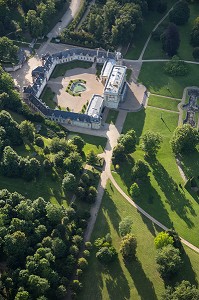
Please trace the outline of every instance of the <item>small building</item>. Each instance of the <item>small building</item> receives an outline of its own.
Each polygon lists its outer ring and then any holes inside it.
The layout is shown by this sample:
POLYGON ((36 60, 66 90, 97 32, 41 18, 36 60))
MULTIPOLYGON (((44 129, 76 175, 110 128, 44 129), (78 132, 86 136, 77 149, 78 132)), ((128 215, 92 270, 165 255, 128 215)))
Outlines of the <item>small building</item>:
POLYGON ((104 105, 107 107, 117 109, 120 101, 124 101, 124 98, 126 90, 126 73, 127 67, 125 66, 121 66, 115 65, 117 66, 113 66, 105 85, 104 92, 104 105))
POLYGON ((111 59, 107 60, 104 64, 102 69, 101 72, 100 78, 102 83, 105 85, 106 82, 111 72, 114 65, 116 65, 116 61, 114 59, 111 59))

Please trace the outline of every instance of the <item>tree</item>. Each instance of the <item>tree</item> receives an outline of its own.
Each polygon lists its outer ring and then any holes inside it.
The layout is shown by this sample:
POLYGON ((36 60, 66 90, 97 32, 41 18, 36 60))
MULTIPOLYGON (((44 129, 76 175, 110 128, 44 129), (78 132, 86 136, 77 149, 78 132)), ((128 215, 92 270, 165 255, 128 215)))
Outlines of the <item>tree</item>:
POLYGON ((140 195, 140 189, 137 183, 133 183, 130 187, 130 192, 131 196, 136 198, 137 197, 140 195))
POLYGON ((188 65, 183 61, 179 59, 179 57, 175 55, 176 56, 173 56, 171 60, 166 63, 164 69, 167 74, 173 77, 178 76, 186 76, 188 74, 189 68, 188 70, 188 65))
POLYGON ((19 165, 20 161, 20 157, 17 154, 10 146, 7 146, 4 148, 2 160, 1 164, 3 173, 5 176, 12 177, 18 177, 20 174, 20 169, 19 165))
POLYGON ((34 140, 35 130, 34 125, 29 121, 25 120, 21 122, 19 126, 20 131, 21 135, 23 138, 24 139, 30 141, 28 142, 33 142, 34 140))
POLYGON ((35 144, 39 147, 43 148, 44 146, 44 142, 42 138, 43 137, 38 136, 35 140, 35 144))
POLYGON ((77 148, 77 150, 80 154, 83 150, 84 145, 85 147, 85 141, 79 136, 74 136, 71 141, 72 141, 72 142, 77 148))
POLYGON ((66 297, 67 295, 67 291, 65 286, 64 285, 60 285, 60 287, 59 285, 56 291, 56 299, 62 299, 66 297))
POLYGON ((91 165, 92 166, 93 166, 97 165, 99 161, 98 162, 98 158, 94 151, 95 150, 92 150, 88 153, 87 158, 87 163, 91 165))
POLYGON ((96 199, 97 193, 97 191, 95 187, 94 186, 90 186, 88 190, 88 192, 87 197, 86 197, 88 202, 90 203, 94 203, 96 199))
POLYGON ((105 263, 105 264, 109 263, 113 261, 117 258, 117 254, 116 249, 112 246, 108 247, 104 246, 105 247, 100 248, 96 254, 96 256, 99 260, 101 263, 105 263))
POLYGON ((136 144, 137 140, 135 131, 133 130, 128 131, 126 134, 120 136, 119 140, 118 138, 118 143, 119 143, 123 146, 124 146, 125 153, 127 154, 132 153, 134 152, 136 148, 136 144))
POLYGON ((18 291, 14 299, 15 300, 29 300, 30 299, 30 295, 29 292, 22 290, 24 291, 18 291))
POLYGON ((5 243, 4 250, 6 254, 8 257, 13 256, 17 258, 17 259, 21 259, 25 257, 24 256, 27 250, 27 239, 24 232, 18 231, 15 232, 11 234, 7 234, 5 237, 5 243))
POLYGON ((76 177, 72 174, 67 172, 65 175, 65 176, 62 182, 62 187, 64 190, 65 191, 74 191, 76 187, 77 183, 76 182, 76 177))
POLYGON ((191 44, 195 47, 198 47, 199 45, 199 17, 197 17, 194 22, 194 25, 191 32, 191 41, 190 39, 191 44))
POLYGON ((78 267, 83 270, 84 270, 88 267, 88 263, 86 259, 82 257, 78 259, 78 267))
POLYGON ((44 278, 39 277, 41 276, 34 275, 30 275, 28 281, 28 285, 30 289, 31 293, 33 293, 33 295, 38 296, 43 295, 49 288, 50 287, 48 281, 44 278))
POLYGON ((135 179, 139 179, 144 180, 148 178, 148 174, 150 170, 148 164, 141 160, 137 160, 133 168, 132 169, 132 177, 135 179))
POLYGON ((162 138, 160 134, 152 132, 153 131, 147 131, 141 138, 142 142, 141 143, 141 147, 144 152, 145 150, 146 155, 151 156, 155 156, 160 148, 161 142, 162 142, 162 138))
POLYGON ((176 25, 172 23, 171 22, 168 26, 168 27, 161 36, 160 38, 162 42, 162 49, 167 53, 169 57, 173 57, 172 56, 177 54, 178 49, 180 45, 180 38, 178 29, 176 25))
POLYGON ((199 135, 197 129, 194 128, 188 124, 184 124, 183 126, 180 126, 176 128, 174 132, 170 142, 172 149, 175 154, 190 153, 194 151, 195 151, 197 144, 198 146, 199 140, 199 135))
POLYGON ((26 22, 28 26, 30 33, 33 36, 31 37, 37 38, 42 36, 43 34, 43 29, 44 25, 42 20, 41 18, 37 16, 37 14, 35 10, 29 10, 26 17, 26 22))
POLYGON ((130 234, 126 234, 122 239, 120 246, 120 251, 124 259, 131 259, 135 258, 137 245, 137 241, 134 235, 130 234))
POLYGON ((64 161, 64 164, 66 168, 67 171, 75 175, 79 174, 81 172, 83 163, 82 159, 79 153, 75 152, 71 153, 70 154, 64 161))
POLYGON ((158 265, 158 270, 163 278, 168 279, 170 278, 178 272, 180 268, 182 262, 179 249, 174 248, 171 244, 168 245, 164 247, 159 250, 156 256, 156 261, 158 265))
POLYGON ((193 53, 192 54, 195 60, 199 60, 199 47, 196 47, 193 49, 193 53))
POLYGON ((119 224, 119 232, 122 237, 128 234, 129 233, 130 233, 133 221, 132 221, 131 217, 128 216, 124 218, 119 224))
POLYGON ((46 209, 46 213, 47 217, 50 221, 51 222, 54 224, 60 223, 63 216, 63 212, 61 208, 62 207, 59 207, 49 203, 48 205, 47 203, 46 209))
POLYGON ((155 237, 154 242, 156 249, 159 249, 170 244, 171 245, 175 244, 174 243, 174 240, 173 239, 168 233, 164 232, 161 232, 155 237))
POLYGON ((185 1, 179 1, 174 7, 169 14, 170 23, 171 21, 177 25, 183 25, 187 23, 190 16, 190 10, 187 2, 185 1))
POLYGON ((55 238, 52 243, 52 246, 53 252, 56 258, 61 258, 65 257, 66 253, 66 246, 62 239, 58 238, 55 238))
POLYGON ((162 300, 199 300, 199 291, 196 287, 195 285, 190 285, 192 284, 188 281, 183 280, 180 284, 176 285, 174 289, 168 286, 165 292, 162 296, 162 300))
POLYGON ((126 156, 125 155, 125 149, 123 145, 119 144, 118 145, 114 147, 112 157, 112 161, 114 165, 120 164, 118 165, 120 165, 122 161, 124 161, 126 156))
POLYGON ((6 62, 16 62, 17 58, 17 55, 19 48, 18 46, 14 45, 14 42, 8 38, 4 36, 5 37, 0 37, 0 60, 6 62))

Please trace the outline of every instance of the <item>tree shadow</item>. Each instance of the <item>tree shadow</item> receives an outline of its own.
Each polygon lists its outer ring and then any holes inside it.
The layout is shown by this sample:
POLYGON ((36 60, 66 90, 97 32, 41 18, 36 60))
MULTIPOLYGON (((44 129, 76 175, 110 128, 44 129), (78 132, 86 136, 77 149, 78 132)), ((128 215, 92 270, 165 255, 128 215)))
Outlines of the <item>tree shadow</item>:
POLYGON ((130 288, 127 280, 120 265, 120 262, 118 258, 117 259, 117 260, 108 266, 107 271, 108 276, 109 274, 109 278, 106 278, 106 286, 109 294, 109 298, 110 300, 121 299, 130 299, 130 288))
MULTIPOLYGON (((169 228, 173 227, 173 224, 169 217, 168 213, 163 204, 161 200, 161 198, 157 191, 153 188, 149 179, 148 179, 140 184, 139 183, 140 190, 140 194, 139 198, 137 202, 142 208, 150 214, 156 219, 162 222, 162 224, 163 224, 169 228)), ((144 217, 140 214, 144 222, 149 230, 150 230, 151 234, 156 235, 155 232, 155 224, 152 225, 152 223, 148 221, 148 219, 144 217)))
POLYGON ((129 262, 127 262, 126 260, 125 265, 129 272, 134 282, 136 288, 141 299, 145 300, 148 299, 152 300, 156 300, 158 299, 154 289, 154 285, 146 275, 142 267, 142 266, 141 262, 137 259, 135 261, 129 262))
MULTIPOLYGON (((180 157, 180 161, 182 165, 183 170, 187 178, 192 178, 193 176, 196 181, 198 188, 199 186, 199 152, 197 151, 194 152, 187 155, 183 155, 180 157)), ((199 202, 199 194, 196 193, 198 192, 195 192, 190 188, 188 191, 194 199, 198 202, 199 202)))
MULTIPOLYGON (((103 204, 103 211, 108 214, 112 224, 114 228, 118 234, 119 236, 119 224, 121 220, 121 218, 117 210, 117 208, 114 203, 112 199, 112 197, 107 190, 105 190, 104 195, 104 199, 105 199, 103 204)), ((114 194, 114 189, 113 192, 114 194)))
POLYGON ((186 223, 189 227, 190 228, 194 226, 193 222, 189 219, 187 215, 187 214, 189 210, 191 214, 195 216, 196 214, 192 206, 191 202, 187 199, 186 198, 185 194, 178 187, 178 186, 170 176, 161 164, 156 158, 147 158, 147 161, 153 170, 153 174, 158 184, 162 191, 165 195, 167 202, 170 206, 172 210, 176 212, 186 223))
POLYGON ((142 134, 143 129, 146 115, 145 109, 143 109, 137 112, 132 112, 127 114, 126 120, 123 127, 122 133, 126 133, 129 130, 133 128, 135 130, 137 138, 137 144, 139 144, 139 139, 142 134))
POLYGON ((128 192, 129 192, 131 184, 132 184, 131 174, 132 170, 133 167, 135 162, 134 158, 129 155, 128 155, 125 161, 121 163, 119 170, 117 171, 119 174, 122 180, 125 184, 127 186, 128 192))

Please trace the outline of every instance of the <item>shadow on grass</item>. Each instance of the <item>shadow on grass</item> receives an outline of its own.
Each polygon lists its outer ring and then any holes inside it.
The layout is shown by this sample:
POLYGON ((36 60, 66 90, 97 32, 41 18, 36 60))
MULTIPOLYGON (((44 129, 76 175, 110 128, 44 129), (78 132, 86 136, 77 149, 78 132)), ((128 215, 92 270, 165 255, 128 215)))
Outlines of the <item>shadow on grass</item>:
POLYGON ((129 155, 128 155, 125 161, 121 163, 121 166, 117 172, 118 172, 123 182, 124 182, 128 189, 128 193, 130 189, 130 185, 131 186, 133 182, 131 178, 132 169, 134 165, 135 162, 133 158, 129 155))
POLYGON ((130 299, 130 288, 123 272, 122 268, 121 268, 119 259, 117 259, 117 260, 108 266, 107 272, 109 276, 109 278, 106 278, 106 286, 108 291, 109 297, 110 300, 121 299, 130 299))
MULTIPOLYGON (((184 155, 180 157, 181 165, 182 163, 183 170, 187 178, 192 178, 193 176, 197 183, 198 188, 199 186, 199 152, 197 151, 194 152, 188 155, 184 155)), ((197 193, 190 189, 189 192, 196 201, 199 202, 199 197, 197 194, 197 193)))
POLYGON ((142 134, 143 129, 146 115, 145 109, 143 109, 138 112, 134 112, 128 113, 123 127, 122 133, 126 133, 128 130, 133 129, 135 130, 137 138, 137 143, 139 143, 139 139, 142 134))
MULTIPOLYGON (((138 205, 139 205, 156 219, 169 228, 173 228, 173 224, 169 217, 168 213, 163 204, 160 196, 157 192, 153 187, 149 179, 146 180, 139 185, 140 187, 140 192, 141 196, 140 196, 138 201, 136 201, 138 205)), ((148 221, 147 217, 146 219, 142 214, 140 214, 144 222, 149 230, 150 230, 151 234, 155 236, 155 225, 148 221)))
POLYGON ((114 203, 112 199, 112 197, 107 190, 105 190, 104 195, 105 200, 104 201, 103 211, 108 214, 112 224, 117 233, 119 234, 119 224, 121 220, 121 218, 117 210, 117 208, 114 203))
POLYGON ((185 251, 182 255, 182 262, 183 260, 182 270, 178 275, 176 279, 176 283, 177 282, 184 280, 187 280, 191 282, 193 284, 197 286, 198 286, 198 283, 196 274, 193 269, 188 255, 187 255, 185 251))
POLYGON ((141 262, 137 259, 135 261, 129 262, 127 262, 126 260, 125 265, 129 272, 134 282, 136 288, 141 299, 146 300, 144 299, 156 300, 158 299, 155 293, 154 287, 153 284, 146 275, 142 267, 142 266, 141 262))
POLYGON ((186 223, 189 227, 190 228, 194 226, 193 222, 188 218, 187 213, 188 209, 190 211, 192 215, 195 215, 195 212, 190 202, 186 197, 184 193, 180 190, 179 190, 178 186, 169 175, 162 165, 161 164, 156 158, 147 158, 147 161, 153 170, 153 174, 157 182, 163 193, 164 193, 168 203, 173 211, 175 211, 186 223))

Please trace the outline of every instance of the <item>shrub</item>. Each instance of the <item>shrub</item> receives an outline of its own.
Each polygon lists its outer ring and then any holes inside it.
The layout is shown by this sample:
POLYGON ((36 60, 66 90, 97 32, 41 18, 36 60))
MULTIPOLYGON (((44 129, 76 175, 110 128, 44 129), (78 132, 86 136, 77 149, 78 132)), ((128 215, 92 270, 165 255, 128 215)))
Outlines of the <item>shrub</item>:
POLYGON ((96 256, 99 260, 101 262, 107 264, 105 263, 109 263, 113 261, 117 258, 117 254, 116 249, 112 246, 110 247, 104 247, 100 248, 100 249, 96 254, 96 256))
POLYGON ((35 144, 39 147, 43 148, 44 146, 44 142, 42 138, 41 137, 37 137, 35 140, 35 144))
POLYGON ((130 193, 132 197, 138 197, 140 194, 140 189, 137 183, 133 183, 130 188, 130 193))
POLYGON ((192 54, 195 60, 199 60, 199 47, 197 47, 193 49, 193 53, 192 54))
POLYGON ((137 242, 135 236, 131 234, 126 234, 122 239, 120 247, 120 251, 122 255, 125 259, 130 259, 134 258, 136 254, 137 242))
POLYGON ((189 70, 187 65, 184 61, 178 60, 180 59, 176 56, 172 56, 174 57, 170 61, 166 63, 164 69, 167 74, 173 77, 178 76, 185 76, 187 75, 189 70))

